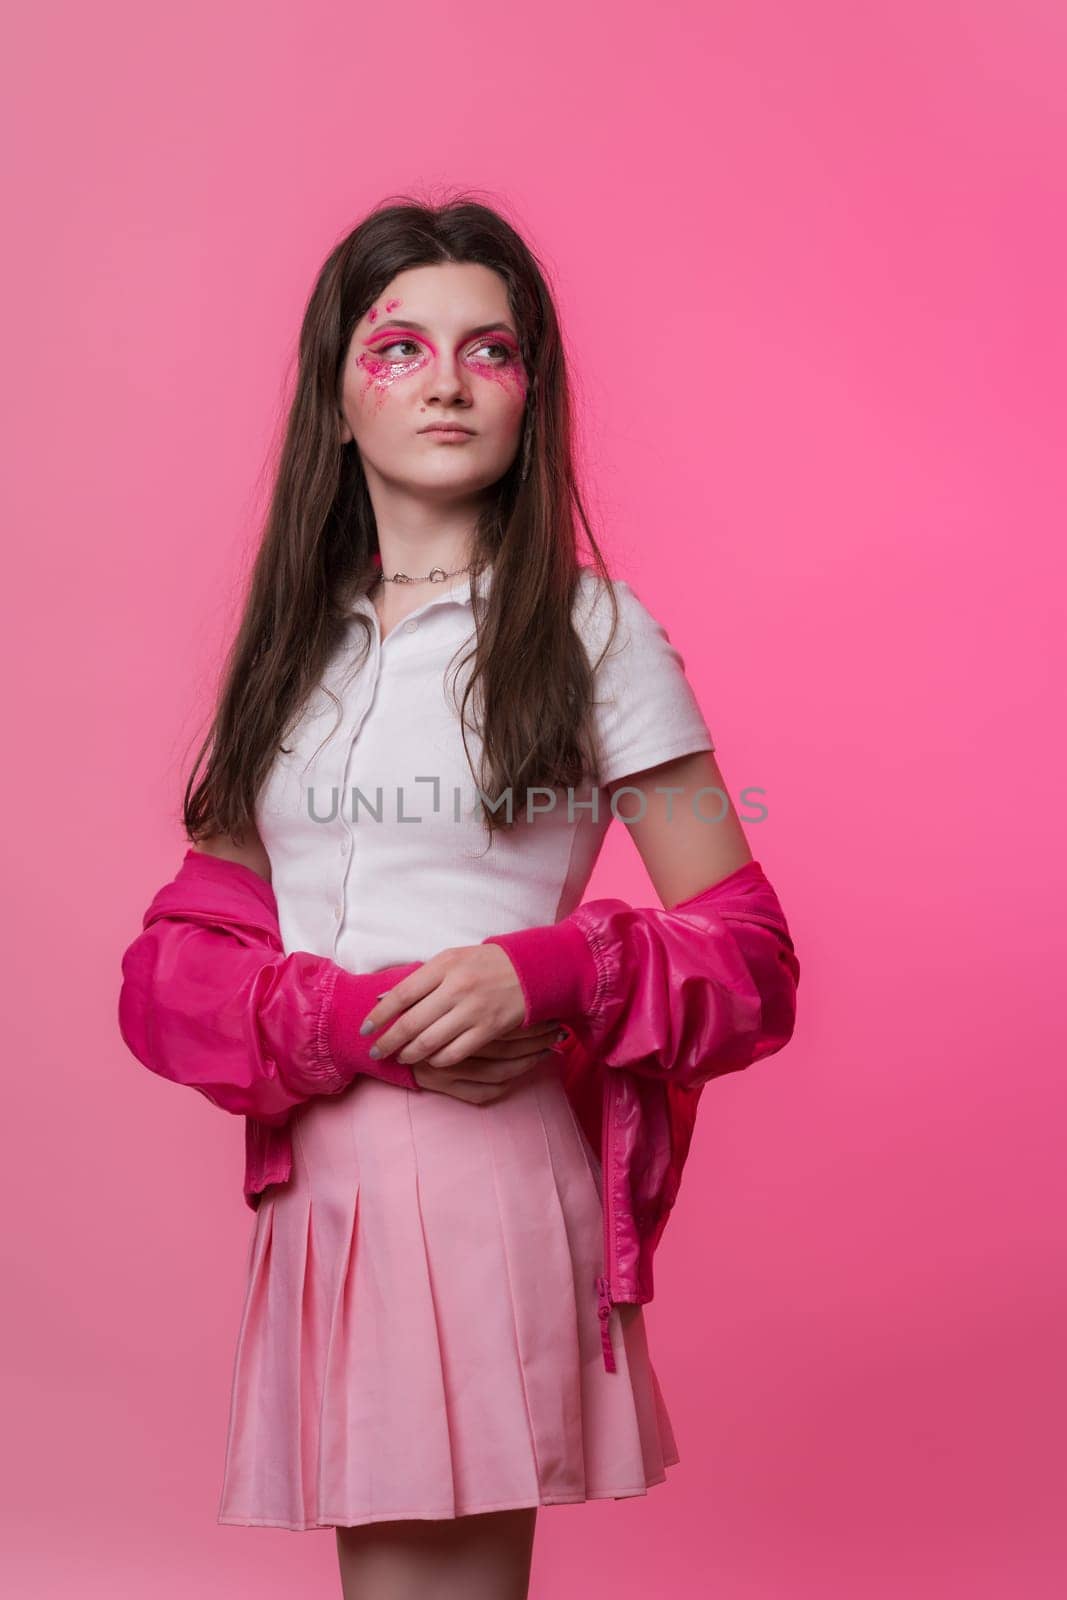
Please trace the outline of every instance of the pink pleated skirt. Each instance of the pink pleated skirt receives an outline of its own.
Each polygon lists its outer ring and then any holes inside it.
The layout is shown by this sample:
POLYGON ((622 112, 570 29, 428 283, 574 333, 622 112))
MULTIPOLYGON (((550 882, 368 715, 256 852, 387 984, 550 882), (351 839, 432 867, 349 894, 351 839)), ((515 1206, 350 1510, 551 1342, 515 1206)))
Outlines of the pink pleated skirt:
POLYGON ((478 1106, 432 1091, 416 1093, 364 1076, 341 1095, 314 1099, 293 1113, 293 1177, 266 1190, 254 1219, 233 1376, 219 1523, 305 1529, 405 1518, 436 1519, 501 1509, 644 1495, 680 1457, 648 1349, 641 1306, 614 1307, 609 1325, 618 1371, 604 1369, 595 1288, 602 1265, 601 1171, 569 1104, 554 1055, 499 1101, 478 1106))

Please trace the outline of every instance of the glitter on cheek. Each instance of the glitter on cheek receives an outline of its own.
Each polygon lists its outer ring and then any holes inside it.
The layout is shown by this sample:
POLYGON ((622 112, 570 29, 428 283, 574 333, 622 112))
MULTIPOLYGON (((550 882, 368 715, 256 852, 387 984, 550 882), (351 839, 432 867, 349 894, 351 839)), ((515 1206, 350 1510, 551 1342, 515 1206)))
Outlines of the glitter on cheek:
POLYGON ((510 364, 503 366, 494 366, 487 363, 470 362, 470 369, 478 376, 493 382, 520 401, 524 400, 529 386, 527 375, 524 368, 517 364, 510 364))
POLYGON ((355 364, 366 377, 362 389, 362 398, 373 388, 380 407, 396 382, 408 376, 423 364, 421 360, 416 359, 405 362, 389 362, 365 351, 360 354, 355 364))
POLYGON ((402 301, 398 299, 394 299, 387 302, 385 308, 387 312, 390 312, 402 304, 402 301))
POLYGON ((373 323, 378 318, 378 311, 377 307, 372 307, 367 314, 367 320, 373 323))

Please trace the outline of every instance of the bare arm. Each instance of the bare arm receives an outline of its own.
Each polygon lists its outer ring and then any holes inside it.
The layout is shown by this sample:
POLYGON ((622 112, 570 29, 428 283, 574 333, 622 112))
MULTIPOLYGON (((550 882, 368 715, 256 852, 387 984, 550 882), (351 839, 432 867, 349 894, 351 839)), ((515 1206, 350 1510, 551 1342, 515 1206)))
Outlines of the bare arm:
POLYGON ((613 797, 626 790, 615 802, 617 819, 625 826, 644 863, 662 904, 669 908, 699 893, 754 859, 713 752, 707 751, 685 756, 622 779, 608 788, 613 797))

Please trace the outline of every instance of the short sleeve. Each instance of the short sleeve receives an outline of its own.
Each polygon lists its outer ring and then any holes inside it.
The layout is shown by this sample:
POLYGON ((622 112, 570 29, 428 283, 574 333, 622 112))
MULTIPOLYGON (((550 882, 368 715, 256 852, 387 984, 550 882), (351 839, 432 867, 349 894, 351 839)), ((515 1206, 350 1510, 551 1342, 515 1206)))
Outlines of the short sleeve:
MULTIPOLYGON (((600 783, 606 785, 669 760, 700 751, 714 751, 715 745, 693 689, 685 673, 684 660, 663 626, 625 581, 617 579, 612 582, 620 618, 610 649, 597 668, 595 694, 595 726, 601 761, 600 783)), ((612 621, 612 609, 601 580, 587 570, 583 583, 584 609, 584 636, 594 665, 606 644, 612 621)))

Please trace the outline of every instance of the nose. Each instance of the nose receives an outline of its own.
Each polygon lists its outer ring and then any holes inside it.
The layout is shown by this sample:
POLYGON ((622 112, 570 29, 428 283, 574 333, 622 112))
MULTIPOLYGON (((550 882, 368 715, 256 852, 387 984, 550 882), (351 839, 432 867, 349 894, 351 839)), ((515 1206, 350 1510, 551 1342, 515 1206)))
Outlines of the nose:
POLYGON ((456 356, 442 350, 427 367, 423 395, 425 401, 436 401, 444 405, 469 404, 471 396, 468 375, 456 356))

